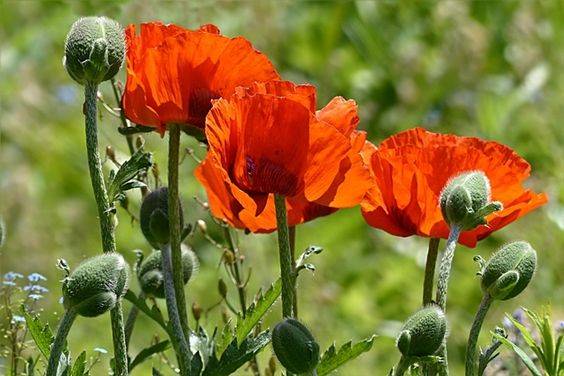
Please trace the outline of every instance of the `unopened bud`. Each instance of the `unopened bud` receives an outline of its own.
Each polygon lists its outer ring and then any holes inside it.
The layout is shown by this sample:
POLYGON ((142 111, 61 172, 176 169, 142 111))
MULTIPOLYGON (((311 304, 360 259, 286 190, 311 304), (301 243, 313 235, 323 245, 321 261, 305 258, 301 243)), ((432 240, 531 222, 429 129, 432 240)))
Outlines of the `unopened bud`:
POLYGON ((527 286, 531 280, 535 272, 537 260, 536 252, 529 243, 522 241, 517 241, 503 246, 494 254, 486 264, 483 270, 481 280, 482 291, 489 293, 494 299, 503 300, 508 300, 520 294, 527 286))
POLYGON ((205 221, 201 219, 198 219, 197 221, 197 225, 200 230, 203 234, 206 234, 207 232, 207 225, 205 221))
MULTIPOLYGON (((161 299, 165 297, 164 282, 164 277, 162 269, 162 254, 160 250, 154 250, 148 257, 144 259, 138 270, 137 274, 140 286, 145 294, 161 299)), ((197 271, 199 267, 199 262, 195 253, 185 244, 181 244, 181 252, 184 284, 187 284, 192 277, 197 271)))
MULTIPOLYGON (((161 249, 164 245, 169 243, 170 236, 169 231, 168 206, 168 187, 162 187, 148 194, 144 199, 140 209, 140 226, 143 233, 148 242, 156 249, 161 249)), ((179 212, 180 217, 181 227, 183 227, 183 216, 181 204, 179 212)))
POLYGON ((195 301, 192 305, 192 312, 193 316, 196 321, 199 321, 201 317, 202 309, 200 305, 196 302, 195 301))
POLYGON ((288 318, 276 325, 272 333, 272 342, 275 354, 282 365, 289 371, 296 374, 309 373, 313 371, 319 362, 319 346, 310 332, 305 326, 295 319, 288 318))
POLYGON ((405 322, 397 339, 397 347, 404 356, 426 356, 433 355, 439 348, 443 342, 446 334, 446 318, 441 308, 435 305, 430 305, 421 309, 415 313, 405 322))
POLYGON ((86 17, 78 20, 73 24, 66 39, 63 63, 68 73, 74 80, 83 85, 88 82, 97 84, 110 79, 115 76, 121 67, 125 56, 125 41, 123 29, 117 22, 106 17, 86 17))
POLYGON ((483 172, 479 171, 473 171, 460 174, 452 179, 446 184, 441 193, 439 200, 442 213, 445 220, 450 226, 458 226, 462 230, 470 230, 482 224, 486 224, 485 217, 494 212, 502 209, 502 204, 499 202, 489 202, 491 190, 489 180, 483 172))
POLYGON ((80 315, 87 317, 92 317, 100 315, 113 308, 118 300, 126 293, 128 284, 129 269, 127 264, 121 255, 117 253, 107 253, 86 260, 77 267, 63 282, 63 302, 66 309, 73 309, 80 315))
POLYGON ((115 152, 112 146, 110 145, 109 144, 106 148, 106 156, 112 161, 116 161, 116 157, 115 152))

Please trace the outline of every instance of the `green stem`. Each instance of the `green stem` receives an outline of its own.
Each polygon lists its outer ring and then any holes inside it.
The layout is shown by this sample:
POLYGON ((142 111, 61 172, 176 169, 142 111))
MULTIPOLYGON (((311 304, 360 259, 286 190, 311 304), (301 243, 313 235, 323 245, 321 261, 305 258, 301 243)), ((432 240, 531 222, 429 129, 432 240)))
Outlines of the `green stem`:
MULTIPOLYGON (((109 201, 103 176, 101 162, 98 147, 97 112, 97 84, 87 83, 85 86, 85 104, 84 108, 85 120, 86 143, 90 175, 95 198, 97 204, 103 250, 105 253, 112 252, 116 252, 113 217, 113 207, 109 201)), ((116 363, 115 375, 119 376, 124 376, 128 374, 128 365, 121 303, 119 300, 111 311, 111 316, 114 352, 116 363)))
POLYGON ((286 209, 285 197, 277 194, 275 196, 275 202, 277 225, 279 250, 280 268, 282 284, 282 299, 283 317, 292 317, 293 311, 293 294, 294 276, 292 270, 292 262, 286 209))
POLYGON ((440 240, 439 238, 430 238, 429 243, 427 257, 426 261, 424 281, 423 296, 423 306, 428 305, 432 300, 434 277, 438 253, 438 249, 440 240))
POLYGON ((402 376, 408 369, 411 364, 411 361, 407 358, 403 356, 402 356, 395 368, 394 366, 393 376, 402 376))
POLYGON ((294 318, 298 319, 298 305, 297 284, 297 280, 298 274, 296 269, 295 256, 295 250, 296 230, 296 226, 289 226, 289 234, 290 246, 292 265, 292 273, 294 277, 292 292, 293 292, 293 314, 294 318))
POLYGON ((57 375, 57 370, 60 358, 63 351, 65 342, 74 321, 77 315, 75 311, 71 309, 66 311, 65 312, 59 324, 56 336, 51 348, 47 367, 46 376, 53 376, 57 375))
POLYGON ((475 376, 476 372, 476 364, 477 356, 476 352, 479 335, 483 322, 493 300, 487 292, 483 297, 480 304, 479 308, 475 316, 470 332, 468 340, 466 356, 465 373, 466 376, 475 376))
POLYGON ((190 365, 190 361, 189 357, 190 351, 186 337, 186 335, 181 325, 181 321, 179 315, 175 292, 175 288, 173 278, 173 269, 170 245, 166 245, 161 249, 162 257, 162 266, 164 282, 165 297, 169 319, 171 324, 174 335, 170 338, 174 346, 178 359, 181 376, 189 375, 190 365))
POLYGON ((447 291, 449 278, 457 242, 460 234, 460 228, 454 224, 451 228, 444 252, 441 261, 438 280, 436 301, 443 311, 446 311, 447 291))
POLYGON ((169 124, 169 144, 168 167, 168 210, 170 230, 170 243, 172 259, 172 268, 175 294, 178 304, 178 310, 183 331, 186 337, 189 332, 183 275, 181 249, 180 245, 181 232, 179 190, 179 175, 178 171, 179 161, 180 129, 179 125, 175 124, 169 124))
MULTIPOLYGON (((129 345, 133 330, 139 313, 139 309, 137 306, 133 305, 130 310, 128 315, 127 318, 124 330, 125 334, 126 347, 129 349, 129 345)), ((145 299, 145 294, 141 291, 137 297, 137 298, 141 300, 145 299)))

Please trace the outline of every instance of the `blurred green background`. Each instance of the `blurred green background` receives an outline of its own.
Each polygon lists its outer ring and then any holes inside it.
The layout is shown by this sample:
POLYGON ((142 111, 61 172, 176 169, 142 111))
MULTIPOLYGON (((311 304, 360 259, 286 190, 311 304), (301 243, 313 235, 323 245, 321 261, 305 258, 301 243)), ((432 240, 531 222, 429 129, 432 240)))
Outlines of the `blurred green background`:
MULTIPOLYGON (((456 255, 449 296, 450 341, 449 352, 453 375, 461 374, 466 337, 481 295, 472 257, 477 253, 485 257, 507 240, 526 239, 539 251, 539 270, 529 289, 518 298, 492 307, 480 342, 489 343, 487 331, 520 305, 535 309, 551 302, 555 319, 564 319, 564 205, 564 1, 349 1, 327 2, 257 1, 5 1, 0 2, 0 64, 0 213, 7 225, 7 241, 0 254, 0 271, 39 272, 47 277, 50 291, 40 305, 44 311, 42 318, 55 326, 62 308, 59 302, 61 272, 55 268, 56 258, 63 257, 74 267, 84 258, 101 252, 94 199, 87 170, 81 111, 82 89, 68 77, 61 64, 65 35, 75 18, 86 15, 106 15, 126 24, 159 19, 194 29, 204 23, 215 23, 228 36, 243 35, 271 58, 284 78, 298 82, 310 82, 318 86, 320 107, 336 94, 355 99, 359 104, 362 128, 369 131, 369 138, 375 143, 398 131, 421 124, 431 130, 494 139, 512 147, 532 164, 534 174, 527 184, 550 195, 549 204, 481 242, 476 249, 460 248, 456 255)), ((373 350, 340 370, 341 375, 384 375, 399 357, 393 346, 398 324, 420 305, 426 239, 397 238, 366 226, 356 207, 299 227, 297 239, 298 251, 313 243, 325 247, 325 252, 315 258, 316 273, 302 275, 299 287, 301 318, 314 332, 324 350, 331 344, 378 334, 373 350)), ((239 235, 247 266, 252 268, 249 295, 275 280, 278 269, 275 235, 239 235)), ((189 303, 196 301, 205 308, 218 301, 217 279, 226 275, 218 266, 221 253, 199 235, 190 241, 201 259, 200 273, 188 288, 189 303)), ((108 314, 94 319, 79 319, 69 339, 71 349, 112 348, 108 314)), ((220 233, 193 201, 193 196, 206 197, 192 176, 195 163, 188 157, 181 166, 181 190, 188 219, 207 219, 211 235, 220 241, 220 233)), ((121 208, 117 232, 118 249, 133 263, 133 249, 150 251, 137 226, 121 208)), ((127 145, 117 131, 119 120, 102 111, 100 146, 112 145, 121 160, 127 158, 127 145)), ((146 135, 147 149, 154 152, 162 177, 166 177, 166 140, 155 134, 146 135)), ((157 328, 142 317, 133 338, 134 352, 147 345, 157 328)), ((221 321, 221 308, 210 312, 204 325, 210 330, 221 321)), ((195 148, 200 157, 205 151, 186 136, 182 146, 195 148)), ((279 316, 279 303, 267 318, 265 326, 275 323, 279 316)), ((114 105, 109 83, 101 87, 105 100, 114 105)), ((131 211, 139 210, 139 194, 130 194, 131 211)), ((108 353, 94 373, 107 374, 108 353)), ((259 359, 263 368, 271 352, 268 347, 259 359)), ((231 301, 236 302, 234 287, 230 286, 231 301)), ((148 374, 149 367, 137 370, 137 374, 148 374)))

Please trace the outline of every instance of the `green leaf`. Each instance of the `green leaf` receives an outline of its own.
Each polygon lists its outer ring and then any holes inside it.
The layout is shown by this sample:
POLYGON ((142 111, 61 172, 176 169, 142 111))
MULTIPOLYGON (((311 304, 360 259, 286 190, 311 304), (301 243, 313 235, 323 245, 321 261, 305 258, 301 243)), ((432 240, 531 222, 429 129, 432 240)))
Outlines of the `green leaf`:
POLYGON ((44 324, 39 320, 38 316, 31 316, 24 307, 22 308, 22 312, 26 322, 29 331, 37 347, 46 359, 48 360, 50 355, 50 347, 54 340, 53 334, 48 324, 44 324))
POLYGON ((138 365, 153 355, 167 350, 171 345, 169 340, 164 340, 144 349, 140 351, 130 364, 129 370, 132 370, 138 365))
POLYGON ((110 202, 114 202, 121 192, 134 188, 144 186, 144 184, 134 179, 140 172, 149 168, 152 164, 152 154, 143 151, 142 149, 138 149, 131 157, 131 158, 123 163, 116 173, 110 175, 108 191, 108 195, 110 199, 110 202))
POLYGON ((244 319, 242 315, 238 315, 235 328, 232 330, 229 323, 225 325, 222 331, 221 336, 217 343, 217 353, 221 355, 223 351, 231 342, 235 337, 237 340, 237 344, 241 345, 244 340, 277 300, 281 293, 281 280, 278 278, 264 294, 260 293, 256 301, 251 304, 248 308, 244 319))
POLYGON ((84 350, 78 357, 75 361, 75 362, 70 372, 70 376, 82 376, 85 374, 86 362, 86 353, 84 350))
POLYGON ((504 345, 515 352, 516 355, 522 360, 525 365, 534 376, 542 376, 542 374, 537 368, 534 363, 531 359, 523 350, 513 343, 497 333, 491 332, 494 337, 498 340, 504 345))
POLYGON ((374 335, 369 338, 367 338, 362 341, 352 345, 352 341, 345 343, 337 352, 334 344, 328 348, 323 355, 317 368, 317 375, 320 376, 327 375, 349 361, 354 359, 363 353, 369 351, 372 347, 374 340, 377 337, 374 335))
POLYGON ((133 304, 141 311, 146 315, 157 323, 170 335, 171 335, 170 329, 167 325, 158 307, 154 306, 151 308, 146 304, 145 300, 138 297, 129 289, 124 296, 124 298, 133 304))
POLYGON ((251 359, 270 342, 270 334, 268 331, 264 331, 254 338, 250 337, 244 340, 239 347, 237 344, 237 340, 235 338, 225 350, 219 359, 214 355, 210 358, 201 376, 225 376, 230 375, 251 359))

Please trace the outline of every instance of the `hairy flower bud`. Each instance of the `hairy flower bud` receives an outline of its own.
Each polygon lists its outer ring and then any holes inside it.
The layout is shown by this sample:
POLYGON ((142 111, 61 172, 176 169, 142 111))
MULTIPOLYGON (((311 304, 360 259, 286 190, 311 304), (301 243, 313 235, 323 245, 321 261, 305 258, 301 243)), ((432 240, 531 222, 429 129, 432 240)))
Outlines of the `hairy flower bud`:
MULTIPOLYGON (((164 245, 169 243, 169 230, 168 207, 168 187, 161 187, 148 194, 144 199, 140 209, 140 226, 143 233, 148 242, 156 249, 161 249, 164 245)), ((183 226, 183 217, 182 208, 180 204, 180 221, 181 229, 183 226)))
MULTIPOLYGON (((165 297, 164 284, 164 278, 162 270, 162 254, 160 250, 155 250, 143 261, 138 270, 137 274, 140 286, 145 294, 161 299, 165 297)), ((197 256, 187 245, 181 244, 182 265, 183 269, 184 284, 186 285, 199 268, 199 262, 197 256)))
POLYGON ((319 361, 319 346, 310 332, 305 326, 295 319, 288 318, 277 324, 272 333, 272 342, 275 354, 282 365, 291 372, 297 374, 308 373, 314 370, 319 361))
POLYGON ((80 315, 87 317, 92 317, 100 315, 113 308, 118 300, 126 293, 128 286, 129 269, 127 264, 121 255, 117 253, 106 253, 86 260, 79 265, 63 282, 62 290, 63 294, 63 302, 66 309, 73 309, 80 315))
POLYGON ((449 181, 442 190, 439 200, 442 213, 445 220, 450 226, 454 225, 459 226, 461 230, 470 230, 481 224, 486 224, 485 216, 502 209, 502 204, 499 202, 490 202, 490 196, 491 190, 489 180, 483 172, 479 171, 473 171, 460 174, 449 181))
POLYGON ((517 241, 502 246, 490 259, 486 264, 482 272, 481 281, 482 289, 495 299, 502 300, 508 300, 520 294, 527 286, 533 277, 536 267, 537 257, 536 252, 529 243, 522 241, 517 241))
POLYGON ((86 17, 78 20, 73 24, 66 39, 63 63, 68 73, 74 80, 83 85, 88 82, 97 84, 110 79, 116 75, 123 63, 125 52, 125 39, 123 30, 117 22, 106 17, 86 17))
POLYGON ((447 325, 445 314, 438 305, 430 305, 421 309, 408 318, 402 328, 397 340, 397 347, 404 356, 426 356, 433 355, 439 348, 445 339, 447 325))

